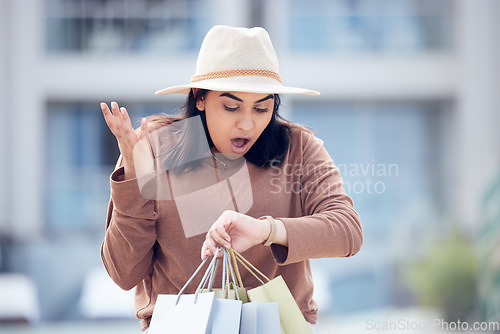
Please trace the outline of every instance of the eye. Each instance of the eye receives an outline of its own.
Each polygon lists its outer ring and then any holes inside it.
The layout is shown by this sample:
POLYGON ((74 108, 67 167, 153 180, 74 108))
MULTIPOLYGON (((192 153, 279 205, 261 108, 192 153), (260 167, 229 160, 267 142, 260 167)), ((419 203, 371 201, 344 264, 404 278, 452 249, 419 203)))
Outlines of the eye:
POLYGON ((238 109, 238 107, 229 107, 225 105, 224 106, 225 110, 231 112, 237 111, 238 109))
POLYGON ((264 113, 268 111, 268 108, 255 108, 255 112, 256 111, 260 113, 264 113))

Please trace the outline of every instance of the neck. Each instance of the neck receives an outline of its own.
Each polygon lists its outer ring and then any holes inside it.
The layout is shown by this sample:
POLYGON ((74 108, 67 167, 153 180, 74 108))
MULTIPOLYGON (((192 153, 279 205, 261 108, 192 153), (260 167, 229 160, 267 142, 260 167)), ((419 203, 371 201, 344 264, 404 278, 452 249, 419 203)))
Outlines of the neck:
POLYGON ((231 169, 238 168, 244 160, 245 160, 243 156, 236 156, 235 154, 231 154, 235 156, 233 160, 230 153, 229 157, 224 154, 219 152, 214 146, 212 149, 211 147, 211 154, 216 163, 219 167, 219 169, 231 169))

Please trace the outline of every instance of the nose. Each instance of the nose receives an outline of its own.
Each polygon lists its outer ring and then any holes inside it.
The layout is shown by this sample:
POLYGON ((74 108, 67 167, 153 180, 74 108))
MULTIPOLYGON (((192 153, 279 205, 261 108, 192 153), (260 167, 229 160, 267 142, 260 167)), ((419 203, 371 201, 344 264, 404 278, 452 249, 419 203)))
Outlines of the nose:
POLYGON ((237 128, 243 131, 247 132, 253 129, 254 125, 254 120, 251 111, 246 110, 245 112, 239 114, 241 115, 238 119, 236 124, 237 128))

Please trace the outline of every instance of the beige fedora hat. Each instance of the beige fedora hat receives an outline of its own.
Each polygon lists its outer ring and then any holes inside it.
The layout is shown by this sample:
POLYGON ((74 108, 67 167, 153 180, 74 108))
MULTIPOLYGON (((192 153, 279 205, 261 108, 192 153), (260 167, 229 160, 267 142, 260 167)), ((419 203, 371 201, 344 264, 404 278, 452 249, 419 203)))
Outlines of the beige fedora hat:
POLYGON ((198 88, 219 91, 235 91, 261 93, 319 95, 319 92, 302 88, 292 87, 282 85, 282 80, 279 74, 279 66, 277 57, 269 36, 266 30, 260 27, 250 28, 238 28, 218 25, 211 28, 205 37, 198 56, 196 68, 196 74, 192 76, 189 84, 173 86, 158 91, 154 94, 161 95, 175 93, 189 93, 191 88, 198 88))

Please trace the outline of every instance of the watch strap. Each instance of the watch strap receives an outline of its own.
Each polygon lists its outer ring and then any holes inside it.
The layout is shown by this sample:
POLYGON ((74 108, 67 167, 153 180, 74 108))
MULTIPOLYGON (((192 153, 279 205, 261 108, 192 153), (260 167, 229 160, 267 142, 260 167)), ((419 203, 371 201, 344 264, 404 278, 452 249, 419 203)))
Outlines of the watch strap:
POLYGON ((270 224, 270 231, 268 237, 264 240, 262 244, 266 246, 270 246, 273 242, 276 232, 276 223, 273 217, 269 216, 262 216, 264 217, 260 217, 259 220, 268 220, 270 224))

